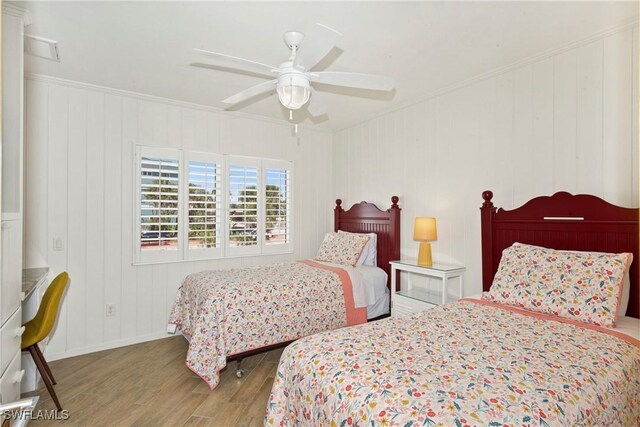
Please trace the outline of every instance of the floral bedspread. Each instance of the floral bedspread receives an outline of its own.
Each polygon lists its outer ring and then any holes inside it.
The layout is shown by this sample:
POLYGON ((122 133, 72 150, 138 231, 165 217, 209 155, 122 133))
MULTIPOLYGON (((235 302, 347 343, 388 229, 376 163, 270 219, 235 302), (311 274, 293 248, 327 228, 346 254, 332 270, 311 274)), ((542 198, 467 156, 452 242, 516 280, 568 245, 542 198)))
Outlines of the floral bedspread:
POLYGON ((388 319, 304 338, 288 346, 282 355, 267 408, 265 425, 302 426, 510 426, 630 426, 640 424, 640 345, 637 340, 620 338, 597 330, 535 317, 495 306, 463 301, 408 316, 388 319))
POLYGON ((305 261, 238 269, 204 271, 187 276, 180 287, 168 323, 175 324, 190 340, 186 363, 189 368, 204 379, 212 389, 219 383, 219 370, 226 366, 226 357, 238 353, 288 341, 312 334, 366 321, 366 308, 358 310, 353 307, 353 298, 348 274, 342 270, 326 267, 305 261))

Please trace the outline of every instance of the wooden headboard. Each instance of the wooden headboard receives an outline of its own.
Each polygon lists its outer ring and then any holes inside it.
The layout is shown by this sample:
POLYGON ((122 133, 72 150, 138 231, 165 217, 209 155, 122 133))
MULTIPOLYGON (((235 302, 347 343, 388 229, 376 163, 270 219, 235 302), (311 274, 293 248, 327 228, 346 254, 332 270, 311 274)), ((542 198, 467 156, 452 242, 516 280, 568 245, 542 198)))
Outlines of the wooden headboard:
POLYGON ((483 291, 488 291, 498 267, 502 251, 515 242, 523 243, 564 250, 594 251, 615 253, 626 252, 633 252, 633 262, 630 267, 630 294, 627 316, 640 317, 639 269, 640 264, 639 249, 639 209, 615 206, 597 197, 590 195, 572 195, 566 192, 559 192, 551 196, 543 196, 532 199, 520 207, 512 210, 497 209, 492 202, 493 193, 485 190, 482 194, 484 201, 481 209, 483 291))
POLYGON ((380 210, 376 205, 364 201, 353 205, 349 210, 345 211, 341 206, 342 200, 337 198, 334 213, 334 231, 340 230, 355 233, 377 233, 377 266, 383 269, 388 275, 387 287, 390 287, 390 261, 400 259, 400 215, 401 209, 397 204, 399 199, 396 195, 391 198, 392 203, 391 207, 385 211, 380 210))

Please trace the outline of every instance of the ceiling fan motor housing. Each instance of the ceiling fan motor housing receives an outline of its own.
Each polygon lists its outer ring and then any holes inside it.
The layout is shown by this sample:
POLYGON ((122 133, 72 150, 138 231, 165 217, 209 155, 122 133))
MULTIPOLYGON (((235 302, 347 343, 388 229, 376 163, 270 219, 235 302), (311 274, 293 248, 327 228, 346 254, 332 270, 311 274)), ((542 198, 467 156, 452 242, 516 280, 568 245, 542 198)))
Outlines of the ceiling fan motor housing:
POLYGON ((305 36, 303 33, 295 31, 284 32, 283 38, 285 42, 286 45, 291 49, 296 48, 300 46, 305 36))

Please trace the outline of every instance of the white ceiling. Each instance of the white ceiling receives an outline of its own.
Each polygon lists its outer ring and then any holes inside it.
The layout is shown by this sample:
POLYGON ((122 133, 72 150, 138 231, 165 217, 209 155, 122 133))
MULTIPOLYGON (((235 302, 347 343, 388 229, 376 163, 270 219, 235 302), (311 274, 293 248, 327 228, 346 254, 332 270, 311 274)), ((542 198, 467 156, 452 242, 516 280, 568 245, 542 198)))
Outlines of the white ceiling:
MULTIPOLYGON (((289 52, 282 40, 282 34, 290 29, 304 31, 318 21, 345 34, 338 45, 315 69, 391 75, 397 82, 395 94, 385 94, 325 87, 320 89, 328 114, 316 126, 339 129, 422 98, 439 89, 575 41, 638 17, 638 2, 270 2, 87 2, 26 2, 19 5, 31 11, 33 24, 25 32, 59 41, 60 63, 32 57, 26 59, 26 71, 205 105, 223 109, 222 99, 264 80, 255 76, 191 67, 189 63, 206 62, 190 50, 195 47, 233 55, 276 66, 287 58, 289 52)), ((244 105, 238 111, 286 120, 288 112, 279 105, 276 96, 265 96, 244 105)), ((305 113, 297 113, 295 120, 313 124, 305 113)))

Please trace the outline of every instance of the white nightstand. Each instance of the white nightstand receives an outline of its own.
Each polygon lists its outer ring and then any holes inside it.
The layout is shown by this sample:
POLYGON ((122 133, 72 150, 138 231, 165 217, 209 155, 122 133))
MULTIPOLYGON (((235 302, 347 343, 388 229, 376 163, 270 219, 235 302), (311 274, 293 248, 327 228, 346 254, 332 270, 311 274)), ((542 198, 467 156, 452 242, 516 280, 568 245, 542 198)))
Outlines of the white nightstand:
POLYGON ((449 279, 458 278, 459 293, 459 297, 462 298, 465 268, 464 266, 447 264, 435 263, 429 267, 419 266, 416 260, 400 260, 398 261, 391 261, 391 288, 393 291, 391 298, 392 302, 392 308, 391 312, 392 316, 396 316, 425 310, 447 302, 447 286, 449 279), (412 282, 411 274, 416 274, 432 278, 440 279, 441 283, 440 290, 440 295, 435 295, 423 287, 412 282), (395 291, 397 271, 404 271, 408 275, 406 284, 399 291, 395 291))

